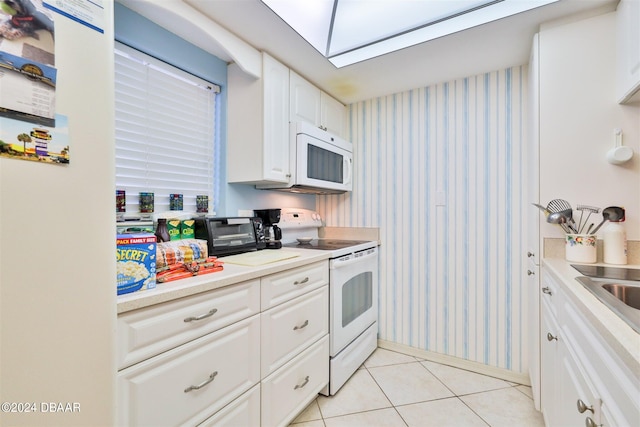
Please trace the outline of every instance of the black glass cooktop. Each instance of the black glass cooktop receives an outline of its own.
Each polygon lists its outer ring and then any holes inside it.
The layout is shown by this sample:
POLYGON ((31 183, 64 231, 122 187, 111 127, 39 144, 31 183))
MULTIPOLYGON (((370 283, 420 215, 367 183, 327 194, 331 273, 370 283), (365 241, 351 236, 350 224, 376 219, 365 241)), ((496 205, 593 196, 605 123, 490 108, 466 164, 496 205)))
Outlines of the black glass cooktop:
POLYGON ((354 246, 365 243, 369 243, 367 241, 349 240, 320 239, 314 239, 307 243, 299 243, 297 242, 285 244, 282 246, 288 247, 292 247, 305 249, 328 250, 334 250, 346 248, 354 246))
POLYGON ((586 265, 571 264, 571 266, 585 276, 610 279, 625 280, 640 281, 640 269, 634 269, 617 267, 586 265))

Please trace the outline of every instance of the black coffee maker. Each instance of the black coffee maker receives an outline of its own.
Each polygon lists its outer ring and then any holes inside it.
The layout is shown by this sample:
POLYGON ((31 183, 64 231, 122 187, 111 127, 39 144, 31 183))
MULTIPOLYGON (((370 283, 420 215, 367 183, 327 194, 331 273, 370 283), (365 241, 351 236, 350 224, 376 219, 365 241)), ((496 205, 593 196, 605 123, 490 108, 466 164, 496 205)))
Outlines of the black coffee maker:
POLYGON ((265 249, 278 249, 282 247, 282 233, 280 228, 276 224, 280 221, 281 209, 263 209, 259 210, 254 210, 254 214, 261 219, 264 231, 265 243, 265 249))

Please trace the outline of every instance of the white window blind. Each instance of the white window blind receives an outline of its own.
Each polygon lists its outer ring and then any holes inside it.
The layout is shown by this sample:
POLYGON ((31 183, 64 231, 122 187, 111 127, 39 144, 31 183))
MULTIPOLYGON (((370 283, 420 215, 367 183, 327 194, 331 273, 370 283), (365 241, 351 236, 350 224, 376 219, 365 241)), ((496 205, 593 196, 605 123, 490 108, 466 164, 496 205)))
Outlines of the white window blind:
POLYGON ((139 212, 139 192, 154 192, 155 213, 169 211, 169 195, 174 193, 183 194, 184 212, 196 212, 196 195, 209 195, 209 211, 213 213, 217 183, 214 178, 218 140, 216 128, 216 100, 219 87, 128 47, 117 43, 115 53, 115 127, 116 149, 116 189, 126 191, 126 214, 139 212))

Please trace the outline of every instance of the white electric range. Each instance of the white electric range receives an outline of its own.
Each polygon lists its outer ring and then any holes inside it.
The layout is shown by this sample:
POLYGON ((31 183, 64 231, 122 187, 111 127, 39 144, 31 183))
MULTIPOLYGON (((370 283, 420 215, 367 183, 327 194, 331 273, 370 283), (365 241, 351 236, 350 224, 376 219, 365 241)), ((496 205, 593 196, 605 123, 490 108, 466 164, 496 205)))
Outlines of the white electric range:
POLYGON ((281 229, 283 246, 304 249, 331 251, 329 263, 329 291, 330 377, 329 386, 321 394, 334 395, 339 389, 377 347, 378 291, 378 243, 374 241, 327 239, 318 238, 318 229, 323 226, 321 217, 317 212, 305 209, 282 208, 279 225, 281 229))

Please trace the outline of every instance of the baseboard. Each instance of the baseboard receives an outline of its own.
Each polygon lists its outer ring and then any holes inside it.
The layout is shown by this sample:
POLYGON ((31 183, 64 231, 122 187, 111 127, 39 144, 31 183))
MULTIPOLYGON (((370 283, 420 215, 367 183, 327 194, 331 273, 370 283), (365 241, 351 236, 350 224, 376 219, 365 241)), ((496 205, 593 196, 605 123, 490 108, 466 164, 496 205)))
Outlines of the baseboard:
POLYGON ((420 358, 430 361, 450 366, 501 379, 515 383, 530 386, 531 384, 529 376, 524 373, 520 373, 501 368, 489 366, 481 363, 429 351, 405 345, 378 339, 378 347, 420 358))

